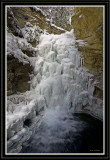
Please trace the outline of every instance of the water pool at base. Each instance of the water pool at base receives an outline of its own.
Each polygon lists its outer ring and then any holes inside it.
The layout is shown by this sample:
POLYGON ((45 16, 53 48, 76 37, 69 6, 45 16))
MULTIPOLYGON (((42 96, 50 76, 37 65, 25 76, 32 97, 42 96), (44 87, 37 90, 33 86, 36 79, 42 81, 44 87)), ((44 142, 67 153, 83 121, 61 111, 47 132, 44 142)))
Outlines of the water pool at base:
POLYGON ((83 113, 78 113, 68 114, 62 113, 56 114, 55 111, 48 111, 44 117, 41 124, 40 124, 39 128, 36 128, 34 132, 31 136, 29 140, 24 143, 23 144, 20 153, 103 153, 103 122, 87 114, 83 113), (62 114, 61 115, 61 116, 58 115, 62 114))

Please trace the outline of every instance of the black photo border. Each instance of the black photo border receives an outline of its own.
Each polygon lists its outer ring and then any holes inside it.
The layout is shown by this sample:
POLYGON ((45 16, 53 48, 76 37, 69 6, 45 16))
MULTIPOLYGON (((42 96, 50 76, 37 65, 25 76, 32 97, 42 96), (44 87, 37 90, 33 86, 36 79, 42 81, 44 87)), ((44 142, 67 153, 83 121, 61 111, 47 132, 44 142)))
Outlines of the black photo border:
POLYGON ((109 11, 110 5, 109 0, 64 0, 2 0, 0 1, 1 13, 1 57, 1 159, 46 159, 91 159, 100 159, 98 160, 105 159, 109 159, 110 157, 109 144, 110 142, 109 133, 110 128, 109 119, 110 114, 109 103, 110 96, 109 95, 109 77, 110 73, 109 66, 110 59, 109 54, 109 36, 110 38, 109 28, 110 24, 109 26, 110 21, 109 16, 109 11), (104 63, 105 67, 105 154, 103 155, 86 155, 86 152, 85 155, 40 155, 6 155, 5 150, 5 123, 5 99, 6 101, 5 92, 6 87, 5 84, 5 78, 6 80, 5 73, 5 51, 6 53, 5 44, 5 6, 8 5, 35 5, 33 4, 38 5, 82 5, 104 5, 105 9, 105 65, 104 63))

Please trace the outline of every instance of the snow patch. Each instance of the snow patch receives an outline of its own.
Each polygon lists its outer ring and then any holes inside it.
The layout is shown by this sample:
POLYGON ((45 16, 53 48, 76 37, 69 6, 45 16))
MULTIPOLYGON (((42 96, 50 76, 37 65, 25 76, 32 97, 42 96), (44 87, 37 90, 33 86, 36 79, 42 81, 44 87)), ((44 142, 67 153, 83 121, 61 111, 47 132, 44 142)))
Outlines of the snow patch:
POLYGON ((82 13, 80 16, 79 14, 79 18, 83 17, 82 13))

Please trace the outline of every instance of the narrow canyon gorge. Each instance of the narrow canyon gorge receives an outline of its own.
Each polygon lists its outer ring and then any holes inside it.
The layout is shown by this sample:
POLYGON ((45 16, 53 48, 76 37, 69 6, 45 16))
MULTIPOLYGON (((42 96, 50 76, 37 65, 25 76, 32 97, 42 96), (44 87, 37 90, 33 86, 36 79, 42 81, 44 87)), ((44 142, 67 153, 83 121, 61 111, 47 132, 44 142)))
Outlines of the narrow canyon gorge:
POLYGON ((7 141, 7 153, 17 153, 21 154, 26 153, 93 153, 93 148, 97 149, 98 153, 103 153, 103 121, 104 109, 103 90, 104 92, 103 83, 103 7, 61 7, 63 6, 55 7, 34 6, 28 7, 8 7, 7 8, 6 46, 7 52, 6 51, 7 66, 7 96, 6 119, 7 141))

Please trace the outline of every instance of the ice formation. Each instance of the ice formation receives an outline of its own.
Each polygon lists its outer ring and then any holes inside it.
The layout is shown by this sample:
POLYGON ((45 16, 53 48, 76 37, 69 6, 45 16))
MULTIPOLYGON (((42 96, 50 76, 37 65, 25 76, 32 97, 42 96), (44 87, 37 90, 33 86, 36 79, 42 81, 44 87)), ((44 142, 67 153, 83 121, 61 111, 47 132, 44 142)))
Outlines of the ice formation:
MULTIPOLYGON (((19 95, 9 96, 7 100, 7 128, 8 138, 10 138, 21 130, 23 129, 23 122, 27 119, 32 119, 36 117, 36 112, 40 112, 41 110, 56 109, 60 110, 67 112, 70 110, 70 112, 81 111, 84 107, 93 112, 94 112, 100 116, 103 116, 103 111, 102 109, 103 105, 103 101, 93 96, 94 89, 94 85, 92 82, 93 75, 89 74, 87 71, 87 69, 82 66, 83 60, 81 52, 78 51, 76 44, 76 40, 74 34, 74 30, 69 31, 59 35, 49 34, 44 33, 39 36, 39 44, 37 47, 37 54, 35 54, 33 66, 34 67, 33 72, 31 76, 31 80, 30 84, 32 89, 24 94, 19 95)), ((29 38, 29 31, 25 38, 28 39, 24 41, 20 39, 13 38, 13 47, 10 43, 9 44, 10 40, 8 40, 8 53, 14 53, 14 56, 18 56, 15 52, 14 49, 18 48, 17 45, 19 45, 24 48, 24 47, 28 48, 27 46, 28 44, 27 40, 34 40, 29 38)), ((19 54, 18 60, 21 57, 25 58, 25 61, 29 61, 32 62, 32 58, 22 54, 22 52, 19 48, 19 54)), ((36 48, 32 48, 32 46, 28 46, 30 50, 36 51, 36 48)), ((10 33, 7 39, 12 39, 12 35, 10 33)), ((34 33, 34 31, 30 33, 34 33)))
MULTIPOLYGON (((76 40, 74 35, 73 30, 70 31, 60 35, 46 35, 44 34, 40 36, 40 42, 38 46, 38 56, 35 64, 34 71, 34 77, 32 80, 31 86, 33 89, 35 94, 34 95, 35 98, 41 96, 45 99, 45 104, 46 104, 48 108, 53 108, 59 106, 61 108, 65 107, 69 109, 71 108, 74 110, 81 110, 83 106, 93 106, 93 101, 94 97, 93 98, 94 85, 91 83, 92 79, 92 75, 88 73, 86 69, 82 66, 82 61, 81 54, 76 46, 76 40)), ((95 100, 97 101, 95 105, 99 104, 99 100, 97 99, 95 100)))

